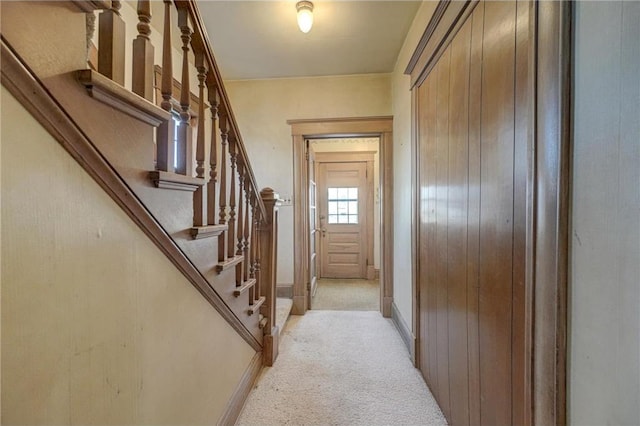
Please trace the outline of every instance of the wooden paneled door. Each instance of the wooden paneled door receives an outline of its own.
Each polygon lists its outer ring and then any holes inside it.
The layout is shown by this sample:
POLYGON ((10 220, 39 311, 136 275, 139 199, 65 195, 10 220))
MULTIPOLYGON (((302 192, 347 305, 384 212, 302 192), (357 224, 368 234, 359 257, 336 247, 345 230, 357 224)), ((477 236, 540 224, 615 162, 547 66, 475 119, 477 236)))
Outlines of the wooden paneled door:
POLYGON ((309 280, 311 299, 317 291, 318 267, 318 250, 320 234, 318 226, 317 199, 317 191, 315 159, 315 153, 312 148, 308 146, 309 195, 309 271, 309 280))
POLYGON ((368 179, 367 162, 346 162, 334 163, 320 162, 318 166, 318 206, 321 235, 320 241, 320 278, 366 278, 368 261, 367 257, 369 240, 368 235, 368 179))
POLYGON ((451 425, 498 425, 531 424, 533 417, 531 401, 532 287, 527 288, 527 270, 535 266, 528 254, 527 241, 532 241, 533 228, 529 228, 533 210, 531 185, 532 119, 534 65, 532 11, 536 5, 528 1, 443 2, 434 14, 440 21, 431 23, 407 70, 412 79, 415 140, 414 145, 415 219, 416 292, 417 364, 451 425))

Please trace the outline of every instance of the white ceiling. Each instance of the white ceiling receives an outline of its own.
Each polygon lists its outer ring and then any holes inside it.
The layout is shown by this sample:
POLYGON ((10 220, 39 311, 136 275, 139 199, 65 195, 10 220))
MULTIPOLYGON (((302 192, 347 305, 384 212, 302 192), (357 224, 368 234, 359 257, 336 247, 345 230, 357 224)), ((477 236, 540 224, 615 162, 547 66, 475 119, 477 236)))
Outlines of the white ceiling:
POLYGON ((399 51, 414 17, 421 1, 404 1, 328 0, 314 1, 314 26, 308 34, 303 33, 297 28, 295 0, 281 1, 231 1, 205 0, 198 3, 222 75, 225 80, 255 79, 376 73, 387 73, 393 70, 399 51))

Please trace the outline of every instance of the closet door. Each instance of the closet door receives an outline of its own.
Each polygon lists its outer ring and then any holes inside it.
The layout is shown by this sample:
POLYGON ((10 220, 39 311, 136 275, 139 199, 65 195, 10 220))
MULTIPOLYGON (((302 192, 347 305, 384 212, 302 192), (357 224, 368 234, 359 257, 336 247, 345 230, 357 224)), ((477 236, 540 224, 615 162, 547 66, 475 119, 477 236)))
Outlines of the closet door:
POLYGON ((418 240, 419 344, 418 365, 449 422, 455 425, 481 424, 490 425, 521 424, 524 420, 524 302, 523 291, 524 279, 525 203, 527 124, 523 110, 529 100, 526 92, 528 3, 496 1, 471 4, 465 20, 457 25, 455 34, 433 64, 426 64, 428 74, 415 86, 417 173, 418 240))

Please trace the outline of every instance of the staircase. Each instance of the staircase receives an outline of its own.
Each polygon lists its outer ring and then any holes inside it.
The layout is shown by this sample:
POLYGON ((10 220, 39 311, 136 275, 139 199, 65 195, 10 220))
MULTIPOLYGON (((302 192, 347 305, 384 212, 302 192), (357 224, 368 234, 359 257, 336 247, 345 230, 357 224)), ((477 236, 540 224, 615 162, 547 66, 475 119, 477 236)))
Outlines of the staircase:
POLYGON ((278 328, 275 323, 278 196, 271 188, 259 190, 195 0, 138 1, 136 11, 119 1, 92 0, 57 2, 20 2, 3 7, 2 62, 2 83, 67 150, 121 207, 208 301, 257 352, 262 352, 264 365, 272 365, 277 355, 278 328))

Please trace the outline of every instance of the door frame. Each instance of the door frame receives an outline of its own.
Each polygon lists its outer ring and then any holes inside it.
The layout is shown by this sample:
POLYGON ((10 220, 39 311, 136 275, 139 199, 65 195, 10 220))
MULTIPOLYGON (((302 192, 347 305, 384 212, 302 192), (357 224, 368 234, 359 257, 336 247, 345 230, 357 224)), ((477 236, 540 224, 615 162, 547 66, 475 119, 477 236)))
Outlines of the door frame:
MULTIPOLYGON (((372 264, 366 263, 365 274, 367 279, 373 275, 373 270, 375 262, 374 257, 374 209, 374 185, 373 181, 374 171, 374 157, 375 153, 372 151, 348 151, 344 152, 315 152, 316 177, 316 188, 318 188, 319 177, 317 173, 320 163, 366 163, 367 174, 372 177, 367 179, 367 197, 365 230, 366 240, 366 258, 371 260, 372 264)), ((320 262, 322 259, 322 254, 320 249, 320 262)))
MULTIPOLYGON (((528 83, 529 96, 528 173, 526 187, 526 199, 525 308, 525 361, 526 425, 566 424, 567 340, 567 306, 569 267, 569 232, 571 187, 572 101, 573 7, 572 2, 517 0, 518 6, 528 11, 528 83)), ((473 0, 456 2, 440 1, 404 73, 411 75, 411 88, 423 81, 479 1, 473 0)), ((419 242, 417 237, 418 167, 419 162, 416 129, 416 98, 414 90, 412 98, 412 212, 412 261, 413 314, 415 362, 419 359, 420 342, 419 305, 419 288, 416 273, 419 267, 415 261, 419 242)))
POLYGON ((379 137, 379 148, 380 234, 380 308, 384 317, 391 317, 393 297, 393 211, 392 207, 393 189, 393 116, 388 116, 374 117, 314 119, 299 119, 286 121, 291 127, 293 147, 293 192, 294 222, 293 243, 298 249, 294 250, 293 314, 303 316, 310 307, 308 239, 309 229, 307 206, 308 202, 308 182, 307 139, 370 137, 379 137))

